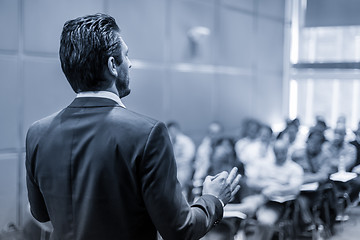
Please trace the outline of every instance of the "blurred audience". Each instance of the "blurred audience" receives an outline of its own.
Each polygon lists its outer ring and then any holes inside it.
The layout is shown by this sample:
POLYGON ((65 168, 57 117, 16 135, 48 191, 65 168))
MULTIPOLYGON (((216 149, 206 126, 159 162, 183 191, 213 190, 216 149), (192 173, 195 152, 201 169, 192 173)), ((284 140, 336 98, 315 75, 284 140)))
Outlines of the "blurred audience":
POLYGON ((350 141, 350 144, 354 145, 356 149, 356 159, 355 163, 350 169, 350 171, 357 172, 355 173, 360 174, 360 123, 359 121, 357 130, 354 131, 355 137, 356 138, 352 141, 350 141))
POLYGON ((325 132, 329 127, 327 125, 325 120, 323 116, 319 115, 318 114, 315 118, 315 122, 314 127, 313 125, 310 129, 310 131, 316 130, 322 132, 324 135, 325 137, 325 132))
MULTIPOLYGON (((225 211, 238 211, 245 214, 249 218, 255 219, 257 223, 255 233, 247 237, 247 239, 271 239, 275 225, 284 211, 284 206, 290 201, 295 201, 300 208, 298 223, 301 231, 311 230, 320 225, 331 228, 339 209, 339 200, 345 193, 353 203, 359 199, 360 183, 360 176, 341 183, 331 180, 330 176, 337 172, 354 172, 360 175, 360 122, 357 130, 353 131, 356 138, 352 142, 347 141, 346 119, 340 115, 334 128, 329 127, 322 116, 316 116, 314 125, 308 128, 301 126, 298 118, 286 121, 286 126, 275 138, 271 127, 253 118, 246 119, 241 127, 243 133, 238 140, 234 142, 235 138, 224 134, 223 126, 217 122, 213 122, 208 126, 208 130, 198 147, 195 156, 195 146, 191 139, 182 133, 178 123, 174 122, 167 123, 178 166, 178 177, 180 182, 184 187, 184 193, 188 194, 189 188, 192 187, 192 193, 196 198, 196 191, 200 192, 205 175, 212 175, 221 171, 228 171, 235 166, 239 168, 239 172, 243 175, 241 182, 241 189, 233 200, 225 207, 225 211), (191 181, 192 172, 194 173, 191 181)), ((240 226, 239 221, 230 218, 223 221, 203 238, 205 239, 233 239, 240 226)))
POLYGON ((349 184, 350 185, 349 194, 350 201, 354 203, 354 204, 358 204, 360 200, 360 194, 359 196, 360 188, 360 175, 359 177, 360 171, 360 121, 358 124, 358 129, 354 131, 355 136, 355 140, 351 141, 350 144, 354 145, 356 150, 356 158, 355 163, 351 166, 349 170, 352 172, 356 173, 358 176, 350 181, 349 184))
POLYGON ((305 138, 302 133, 299 132, 300 126, 300 122, 299 118, 294 118, 296 119, 287 119, 286 121, 286 125, 285 129, 278 134, 277 139, 282 139, 288 142, 289 146, 288 151, 289 156, 291 156, 293 152, 297 149, 303 148, 305 144, 305 138))
MULTIPOLYGON (((218 137, 213 146, 213 150, 210 159, 210 164, 206 175, 214 175, 222 171, 230 171, 234 167, 238 167, 238 173, 243 173, 243 167, 241 163, 237 160, 235 151, 234 146, 234 141, 232 137, 226 136, 218 137)), ((222 239, 226 240, 233 239, 235 235, 239 229, 240 224, 239 219, 233 218, 224 219, 216 226, 211 230, 206 235, 203 239, 213 240, 215 239, 219 240, 222 239)), ((240 202, 240 194, 238 193, 230 202, 231 204, 240 202)))
POLYGON ((204 180, 207 174, 210 163, 210 158, 213 151, 213 146, 216 141, 222 133, 223 129, 222 125, 218 122, 212 122, 208 127, 207 134, 202 140, 200 144, 197 149, 194 164, 193 187, 194 185, 193 192, 193 196, 201 196, 201 187, 204 180))
POLYGON ((248 158, 252 158, 252 154, 251 150, 248 150, 250 146, 258 141, 259 132, 260 128, 260 124, 257 120, 253 119, 247 119, 243 122, 242 127, 242 131, 243 131, 242 135, 235 145, 235 149, 237 157, 240 161, 244 163, 248 162, 248 158))
POLYGON ((274 157, 271 144, 272 144, 273 138, 273 131, 271 127, 268 125, 264 124, 260 127, 259 136, 259 149, 258 153, 260 158, 263 158, 268 159, 273 161, 274 159, 273 160, 274 157))
POLYGON ((222 171, 230 171, 233 167, 237 167, 240 174, 243 173, 243 168, 241 163, 237 160, 234 145, 234 141, 231 137, 227 136, 221 136, 216 140, 214 144, 213 149, 210 160, 210 164, 206 175, 214 175, 222 171))
MULTIPOLYGON (((352 169, 356 162, 356 150, 355 146, 344 140, 347 132, 344 118, 339 118, 337 122, 335 127, 332 132, 332 138, 329 142, 324 144, 325 150, 330 152, 333 163, 337 166, 338 172, 344 174, 352 169)), ((357 191, 356 180, 334 180, 333 182, 336 189, 338 201, 338 213, 336 217, 336 221, 347 221, 349 216, 345 214, 344 211, 351 201, 354 200, 349 197, 354 195, 354 191, 357 191)))
POLYGON ((273 132, 270 126, 264 124, 260 124, 258 131, 258 137, 254 140, 250 142, 245 146, 243 146, 242 154, 241 152, 242 157, 240 160, 244 166, 245 172, 245 177, 251 178, 257 175, 258 170, 259 166, 265 162, 274 162, 275 158, 272 146, 273 136, 273 132))
POLYGON ((320 130, 316 129, 312 129, 309 133, 305 148, 295 150, 292 156, 293 161, 299 164, 303 168, 304 172, 304 176, 303 183, 311 183, 316 182, 323 183, 327 181, 330 174, 336 171, 337 167, 332 160, 330 152, 322 148, 326 140, 324 133, 320 130))
POLYGON ((284 202, 295 199, 300 190, 300 187, 302 183, 303 171, 301 167, 288 158, 288 143, 283 140, 277 140, 273 146, 273 150, 275 157, 275 162, 268 161, 261 164, 259 164, 257 174, 246 178, 246 183, 249 189, 252 193, 242 199, 241 204, 228 204, 224 209, 231 210, 240 211, 248 215, 249 217, 254 216, 258 222, 258 230, 252 235, 247 237, 247 239, 271 239, 273 230, 272 226, 278 221, 285 207, 284 202))
MULTIPOLYGON (((313 230, 314 224, 323 225, 325 221, 320 219, 321 204, 323 203, 323 194, 326 187, 326 183, 328 183, 330 174, 336 171, 337 167, 332 161, 330 152, 326 151, 322 147, 326 140, 324 133, 324 129, 315 127, 311 129, 306 142, 306 147, 295 151, 292 155, 293 161, 299 164, 303 168, 304 172, 303 184, 313 184, 307 186, 313 186, 310 190, 309 187, 306 191, 302 191, 298 199, 300 206, 301 228, 304 230, 313 230)), ((334 210, 336 202, 332 202, 328 202, 331 206, 334 210)))
POLYGON ((194 143, 192 139, 184 134, 181 130, 179 123, 171 121, 167 123, 168 132, 169 130, 170 139, 173 145, 174 154, 177 166, 177 177, 183 189, 183 192, 187 199, 189 198, 189 192, 192 186, 193 162, 195 156, 195 152, 196 148, 194 143))
POLYGON ((339 172, 340 171, 349 171, 354 165, 356 161, 356 148, 351 144, 345 141, 346 132, 346 128, 344 124, 342 123, 337 123, 336 127, 333 130, 333 137, 331 141, 327 143, 324 144, 325 151, 329 151, 334 162, 338 167, 339 172))

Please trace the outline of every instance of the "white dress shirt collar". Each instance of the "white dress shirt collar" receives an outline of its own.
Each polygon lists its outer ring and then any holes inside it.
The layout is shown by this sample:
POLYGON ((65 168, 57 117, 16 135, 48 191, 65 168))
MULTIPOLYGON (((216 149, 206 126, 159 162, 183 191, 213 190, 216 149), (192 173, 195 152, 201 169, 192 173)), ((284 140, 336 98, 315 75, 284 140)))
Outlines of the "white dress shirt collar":
POLYGON ((83 92, 77 93, 76 98, 85 97, 97 97, 110 99, 118 103, 121 107, 126 108, 119 97, 119 96, 112 92, 106 91, 85 91, 87 92, 83 92))

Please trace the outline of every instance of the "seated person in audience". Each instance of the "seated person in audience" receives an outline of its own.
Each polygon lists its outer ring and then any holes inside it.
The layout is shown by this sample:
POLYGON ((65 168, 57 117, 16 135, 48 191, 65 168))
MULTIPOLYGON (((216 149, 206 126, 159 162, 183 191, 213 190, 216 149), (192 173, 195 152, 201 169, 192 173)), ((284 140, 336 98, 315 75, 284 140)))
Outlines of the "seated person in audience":
POLYGON ((270 126, 262 124, 259 129, 259 135, 256 141, 251 142, 247 146, 243 148, 242 154, 242 158, 240 160, 244 166, 245 172, 246 177, 251 177, 255 174, 256 176, 258 169, 258 165, 263 163, 267 161, 271 162, 275 161, 274 153, 272 147, 273 136, 273 132, 270 126))
MULTIPOLYGON (((213 150, 210 159, 210 164, 208 170, 206 174, 211 176, 215 175, 220 172, 225 171, 229 171, 234 167, 238 167, 238 174, 243 174, 243 167, 236 157, 234 146, 234 140, 230 137, 224 136, 220 136, 213 145, 213 150)), ((238 219, 232 218, 224 218, 223 220, 205 235, 204 239, 212 240, 215 239, 219 240, 222 239, 226 240, 233 239, 240 225, 238 219)), ((238 193, 231 201, 231 203, 240 203, 240 194, 238 193)))
POLYGON ((274 161, 274 157, 272 146, 273 136, 273 131, 271 127, 265 124, 262 124, 259 131, 259 151, 258 151, 260 159, 261 158, 266 158, 270 157, 273 158, 272 161, 274 161))
POLYGON ((189 191, 192 185, 191 181, 193 172, 193 162, 195 154, 195 145, 190 137, 187 136, 181 131, 179 123, 175 122, 176 121, 172 121, 167 123, 167 127, 169 132, 170 139, 172 143, 173 147, 174 155, 176 161, 177 167, 177 177, 182 187, 184 195, 188 200, 189 196, 189 191))
MULTIPOLYGON (((355 139, 355 135, 352 129, 348 127, 345 128, 346 133, 344 141, 347 142, 353 141, 355 139)), ((345 115, 341 115, 337 118, 336 125, 337 126, 345 126, 343 127, 347 126, 347 120, 345 115)))
POLYGON ((273 149, 275 157, 275 162, 268 161, 258 165, 258 170, 256 176, 247 177, 246 182, 252 194, 245 197, 240 204, 228 204, 225 208, 225 210, 240 211, 250 216, 256 217, 259 223, 259 231, 256 231, 254 235, 247 238, 248 240, 252 237, 255 239, 271 239, 272 235, 271 226, 275 224, 279 219, 283 210, 285 201, 295 199, 300 190, 300 187, 303 181, 303 171, 301 167, 288 158, 288 145, 286 141, 282 140, 277 140, 274 144, 273 149))
POLYGON ((259 134, 260 124, 257 120, 253 119, 248 119, 246 120, 245 120, 242 127, 243 131, 243 135, 235 144, 235 149, 237 157, 240 161, 244 163, 248 160, 246 154, 250 152, 245 150, 251 145, 259 140, 258 138, 259 134))
POLYGON ((351 144, 345 141, 346 131, 346 127, 342 124, 337 124, 333 131, 333 136, 331 141, 324 144, 324 150, 329 152, 331 155, 331 157, 334 162, 340 169, 341 170, 350 171, 351 169, 354 165, 356 161, 356 148, 351 144))
POLYGON ((305 148, 297 150, 292 154, 292 160, 297 163, 303 168, 304 172, 303 184, 318 183, 318 187, 313 189, 310 191, 303 191, 298 198, 298 201, 301 207, 300 214, 304 230, 309 230, 313 227, 313 223, 320 224, 319 219, 313 219, 315 218, 311 211, 313 209, 319 209, 321 202, 321 196, 324 185, 329 179, 330 174, 336 171, 337 166, 333 164, 330 153, 321 148, 326 140, 323 131, 317 128, 312 128, 309 133, 305 148))
POLYGON ((323 145, 326 140, 324 135, 322 131, 314 129, 309 132, 308 138, 306 142, 306 147, 301 149, 296 150, 292 155, 292 160, 297 163, 303 168, 304 172, 304 176, 303 183, 311 183, 316 182, 323 183, 327 181, 330 174, 336 171, 337 167, 332 160, 330 152, 322 148, 323 145))
MULTIPOLYGON (((331 141, 324 144, 324 149, 330 152, 333 163, 338 166, 338 172, 349 172, 354 165, 356 161, 356 148, 351 144, 345 140, 346 134, 346 128, 343 121, 338 121, 337 125, 333 130, 333 135, 331 141)), ((349 181, 345 182, 339 181, 334 181, 334 185, 336 189, 339 200, 345 199, 349 199, 348 196, 352 195, 354 185, 354 181, 349 181)), ((341 201, 344 203, 340 203, 338 208, 339 210, 338 216, 335 218, 340 221, 347 220, 349 216, 343 215, 343 209, 347 207, 346 201, 341 201)))
POLYGON ((204 137, 197 150, 196 153, 194 164, 193 187, 193 196, 196 197, 201 195, 201 190, 202 184, 205 178, 209 168, 210 164, 210 158, 213 150, 213 146, 215 142, 219 137, 219 135, 223 132, 223 128, 221 124, 217 122, 212 122, 208 127, 207 135, 204 137))
POLYGON ((356 159, 355 163, 350 169, 350 170, 355 172, 359 174, 360 174, 360 121, 358 124, 358 129, 354 131, 355 137, 355 139, 349 143, 353 145, 354 145, 356 149, 356 159))
POLYGON ((288 119, 286 122, 286 126, 284 130, 278 134, 277 139, 282 139, 287 141, 289 145, 288 152, 289 156, 291 156, 293 152, 297 149, 304 147, 305 143, 305 140, 303 134, 301 134, 299 130, 300 128, 300 119, 296 118, 292 120, 288 119))
POLYGON ((356 149, 356 159, 355 163, 351 168, 350 166, 350 171, 353 172, 357 173, 358 175, 355 179, 351 180, 350 183, 352 186, 352 190, 351 190, 349 195, 350 199, 352 202, 359 201, 360 183, 360 175, 359 177, 360 171, 360 121, 358 124, 358 129, 355 131, 354 132, 355 136, 355 140, 351 141, 350 144, 354 145, 356 149))
POLYGON ((237 161, 234 146, 234 140, 230 137, 226 136, 222 136, 218 138, 214 144, 212 153, 210 159, 210 165, 206 174, 207 175, 214 175, 218 173, 219 172, 231 170, 234 166, 238 168, 238 173, 243 175, 242 164, 237 161))
POLYGON ((315 123, 312 127, 311 125, 309 132, 315 130, 322 132, 324 135, 327 141, 325 132, 327 131, 329 127, 327 125, 325 120, 323 116, 319 115, 318 114, 315 118, 315 123))

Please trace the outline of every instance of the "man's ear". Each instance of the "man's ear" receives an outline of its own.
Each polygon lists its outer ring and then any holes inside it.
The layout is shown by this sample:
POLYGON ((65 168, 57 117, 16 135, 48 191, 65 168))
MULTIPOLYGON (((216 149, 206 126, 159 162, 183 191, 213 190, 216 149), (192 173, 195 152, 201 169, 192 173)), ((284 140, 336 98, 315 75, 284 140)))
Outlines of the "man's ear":
POLYGON ((107 65, 108 67, 108 69, 111 75, 113 75, 115 77, 119 76, 118 75, 116 67, 116 62, 114 57, 112 56, 111 55, 108 59, 107 65))

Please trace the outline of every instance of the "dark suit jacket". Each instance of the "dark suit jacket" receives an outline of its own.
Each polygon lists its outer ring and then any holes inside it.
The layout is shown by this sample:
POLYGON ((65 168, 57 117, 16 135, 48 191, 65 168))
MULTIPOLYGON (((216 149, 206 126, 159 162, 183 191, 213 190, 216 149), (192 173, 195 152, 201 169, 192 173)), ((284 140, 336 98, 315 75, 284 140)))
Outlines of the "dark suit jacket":
POLYGON ((28 196, 33 216, 41 222, 51 220, 54 227, 51 239, 68 240, 156 239, 157 229, 164 239, 198 239, 203 235, 218 221, 222 218, 223 211, 220 201, 212 195, 204 195, 191 207, 183 196, 176 174, 176 165, 171 144, 166 127, 163 123, 122 108, 115 102, 109 99, 87 97, 89 98, 76 98, 68 107, 57 113, 36 122, 29 128, 26 140, 26 161, 28 196))

